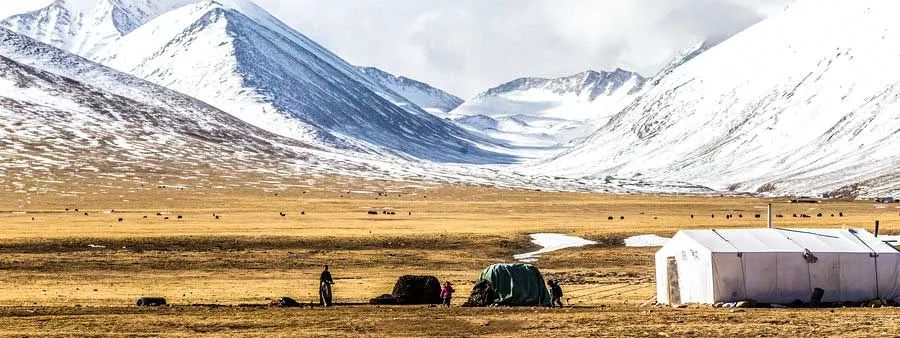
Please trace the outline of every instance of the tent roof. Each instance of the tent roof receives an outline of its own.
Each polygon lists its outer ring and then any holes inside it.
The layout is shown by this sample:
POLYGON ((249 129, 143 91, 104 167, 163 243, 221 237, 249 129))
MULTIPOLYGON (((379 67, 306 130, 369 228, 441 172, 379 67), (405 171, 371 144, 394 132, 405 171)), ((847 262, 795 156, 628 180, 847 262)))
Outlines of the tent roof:
POLYGON ((752 229, 733 229, 683 230, 678 233, 693 240, 702 246, 713 252, 802 252, 807 249, 813 252, 882 253, 891 253, 900 254, 898 250, 880 240, 870 233, 862 229, 811 229, 756 228, 752 229))

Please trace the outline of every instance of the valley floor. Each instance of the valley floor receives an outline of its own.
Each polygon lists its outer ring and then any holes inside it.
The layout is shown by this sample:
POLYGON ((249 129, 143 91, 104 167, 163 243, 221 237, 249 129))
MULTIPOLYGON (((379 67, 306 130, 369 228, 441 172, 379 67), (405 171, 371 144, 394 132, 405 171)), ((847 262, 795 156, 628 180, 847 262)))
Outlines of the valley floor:
POLYGON ((609 195, 500 190, 491 188, 431 186, 406 182, 336 182, 320 179, 314 184, 276 189, 233 188, 197 190, 192 188, 107 186, 102 193, 77 196, 50 191, 41 193, 0 191, 0 335, 139 335, 374 336, 668 336, 673 335, 868 336, 897 331, 900 309, 737 309, 641 307, 654 296, 653 248, 626 248, 621 242, 626 236, 652 233, 670 237, 680 228, 765 227, 763 205, 774 202, 779 227, 871 227, 875 219, 881 220, 883 233, 900 233, 900 211, 893 205, 881 206, 866 202, 830 201, 819 204, 796 204, 745 197, 609 195), (597 241, 597 246, 568 249, 544 255, 535 263, 547 277, 561 280, 569 307, 564 309, 388 307, 358 305, 389 291, 398 275, 427 273, 456 284, 455 306, 463 302, 481 270, 491 263, 512 261, 512 255, 535 250, 527 235, 539 232, 565 233, 597 241), (280 309, 263 306, 276 297, 290 296, 306 304, 315 301, 318 274, 323 264, 330 264, 336 281, 336 302, 349 304, 328 309, 314 308, 280 309), (165 296, 173 307, 145 309, 132 306, 139 296, 165 296), (368 211, 394 210, 395 215, 368 215, 368 211), (813 219, 792 218, 793 213, 812 214, 813 219), (744 217, 725 220, 728 213, 744 217))

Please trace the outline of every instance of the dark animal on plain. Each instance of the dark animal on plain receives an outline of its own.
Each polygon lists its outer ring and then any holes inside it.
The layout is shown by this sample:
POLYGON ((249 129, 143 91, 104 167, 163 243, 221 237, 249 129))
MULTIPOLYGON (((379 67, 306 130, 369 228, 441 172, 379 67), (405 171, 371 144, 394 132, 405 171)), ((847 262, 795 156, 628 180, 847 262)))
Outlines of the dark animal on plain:
POLYGON ((305 215, 305 211, 301 211, 301 215, 305 215))
POLYGON ((797 214, 793 214, 792 216, 793 218, 797 218, 798 217, 797 214))
POLYGON ((411 216, 411 212, 409 212, 409 216, 411 216))
POLYGON ((69 210, 69 208, 66 208, 65 211, 68 212, 69 210))
POLYGON ((118 222, 122 222, 125 220, 122 218, 118 218, 118 222))
POLYGON ((368 211, 368 214, 371 215, 378 215, 378 212, 376 211, 368 211))
POLYGON ((608 220, 612 221, 610 220, 614 220, 614 217, 613 216, 609 216, 608 219, 608 220))
POLYGON ((741 218, 744 216, 741 214, 739 214, 738 217, 741 218))
POLYGON ((75 212, 78 212, 80 210, 77 208, 76 207, 75 212))
POLYGON ((835 213, 834 215, 833 213, 829 216, 834 217, 835 217, 835 213))
POLYGON ((755 213, 754 218, 758 219, 762 217, 761 216, 760 214, 756 214, 755 213))
POLYGON ((162 214, 158 212, 156 215, 157 216, 162 216, 162 214))
POLYGON ((620 220, 624 220, 626 218, 624 216, 620 216, 620 220))
POLYGON ((690 218, 693 219, 694 217, 693 213, 692 215, 691 213, 690 218))
POLYGON ((143 219, 148 219, 148 216, 145 215, 144 217, 143 215, 143 219))
POLYGON ((220 219, 220 217, 221 216, 217 215, 215 217, 216 220, 220 219))
POLYGON ((179 215, 177 217, 178 220, 182 220, 183 218, 183 216, 179 215))
POLYGON ((817 217, 821 217, 824 215, 821 213, 819 213, 818 212, 817 217))
POLYGON ((781 214, 777 214, 776 217, 778 218, 782 218, 785 217, 781 214))
POLYGON ((389 213, 386 211, 382 211, 382 215, 383 214, 385 215, 389 213))
POLYGON ((277 197, 278 195, 278 193, 276 193, 273 195, 277 197))
POLYGON ((164 217, 164 220, 169 220, 169 217, 164 217))
POLYGON ((85 211, 84 216, 88 216, 88 213, 86 212, 85 211))
POLYGON ((36 219, 33 217, 30 219, 33 221, 36 219))
POLYGON ((713 214, 712 213, 711 218, 715 218, 715 215, 713 214))
POLYGON ((279 213, 281 217, 286 217, 286 214, 283 212, 281 212, 279 213))
POLYGON ((839 212, 839 217, 844 217, 844 216, 843 212, 839 212))

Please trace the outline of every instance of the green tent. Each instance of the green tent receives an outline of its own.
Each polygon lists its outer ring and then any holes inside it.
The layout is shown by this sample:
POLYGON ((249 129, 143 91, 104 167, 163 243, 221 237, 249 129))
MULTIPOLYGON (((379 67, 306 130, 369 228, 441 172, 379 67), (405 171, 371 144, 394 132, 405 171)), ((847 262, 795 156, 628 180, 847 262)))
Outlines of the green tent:
POLYGON ((494 300, 493 305, 508 306, 549 306, 551 299, 543 278, 537 267, 529 264, 495 264, 486 268, 482 273, 480 278, 491 283, 494 293, 494 300))

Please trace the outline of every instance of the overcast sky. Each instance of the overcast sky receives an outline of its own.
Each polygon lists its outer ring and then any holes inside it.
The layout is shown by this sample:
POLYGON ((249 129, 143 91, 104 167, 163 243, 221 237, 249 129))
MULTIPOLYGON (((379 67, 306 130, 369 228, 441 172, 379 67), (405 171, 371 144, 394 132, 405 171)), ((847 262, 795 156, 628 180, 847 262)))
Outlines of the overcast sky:
MULTIPOLYGON (((612 70, 618 67, 639 72, 646 76, 652 75, 679 51, 704 39, 722 40, 771 15, 782 12, 789 0, 253 0, 283 21, 330 49, 353 64, 378 67, 390 72, 430 83, 465 99, 487 89, 523 76, 559 77, 588 70, 612 70)), ((0 17, 39 7, 52 0, 0 0, 0 17)))
POLYGON ((787 0, 254 0, 287 23, 354 64, 376 66, 390 72, 426 82, 465 98, 502 83, 524 76, 558 77, 588 70, 611 70, 617 67, 651 75, 670 60, 675 53, 703 39, 721 39, 736 33, 770 15, 783 11, 787 0))

